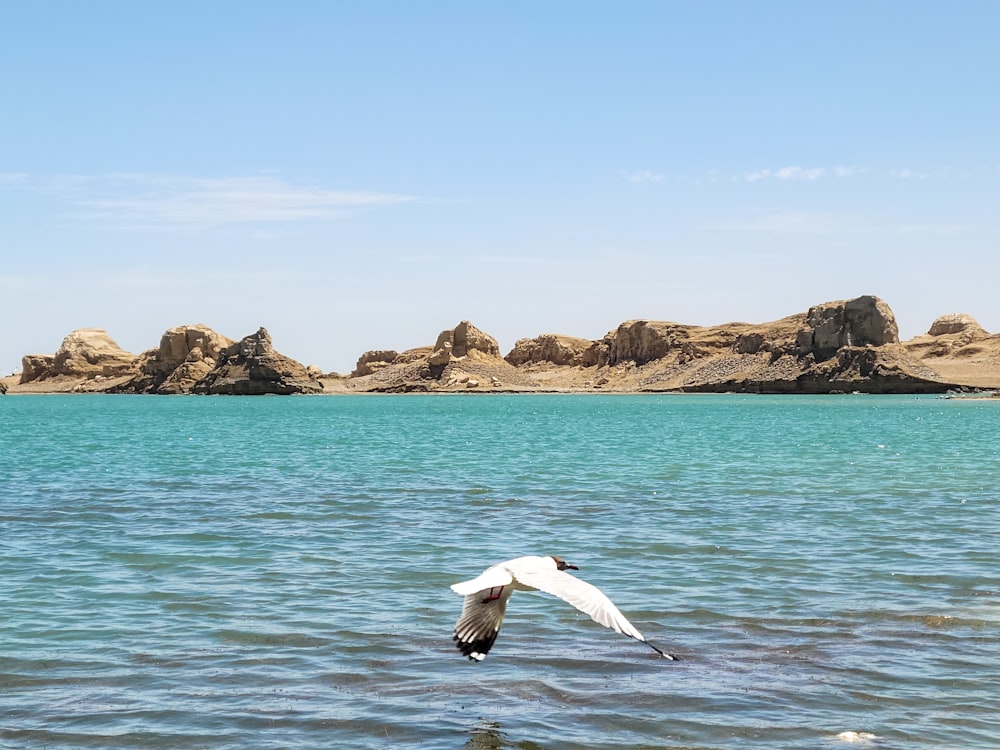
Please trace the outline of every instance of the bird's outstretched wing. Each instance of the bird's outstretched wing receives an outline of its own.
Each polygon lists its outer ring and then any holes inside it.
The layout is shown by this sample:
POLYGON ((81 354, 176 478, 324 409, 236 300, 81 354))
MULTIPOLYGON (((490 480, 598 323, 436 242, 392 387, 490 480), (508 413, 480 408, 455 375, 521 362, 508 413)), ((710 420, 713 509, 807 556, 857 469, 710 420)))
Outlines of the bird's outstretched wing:
POLYGON ((516 572, 515 577, 518 582, 561 598, 589 616, 596 622, 615 631, 640 641, 645 641, 644 637, 627 619, 604 593, 595 586, 566 572, 555 570, 544 571, 516 572))
POLYGON ((510 572, 501 565, 496 565, 489 568, 477 577, 473 579, 451 585, 450 588, 459 595, 466 596, 485 590, 511 584, 514 580, 510 572))
POLYGON ((506 610, 506 605, 513 591, 510 586, 504 585, 465 595, 462 612, 454 629, 453 638, 458 649, 471 660, 482 661, 486 656, 495 641, 506 610))

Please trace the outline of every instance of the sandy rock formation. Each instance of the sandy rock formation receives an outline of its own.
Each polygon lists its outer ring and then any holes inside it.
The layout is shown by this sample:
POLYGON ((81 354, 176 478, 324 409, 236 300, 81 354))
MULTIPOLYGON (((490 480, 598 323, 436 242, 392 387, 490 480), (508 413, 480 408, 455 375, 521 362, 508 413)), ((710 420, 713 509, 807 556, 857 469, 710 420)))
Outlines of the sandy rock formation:
POLYGON ((817 362, 827 360, 843 347, 860 346, 880 346, 899 343, 897 326, 894 315, 888 305, 877 297, 868 295, 845 301, 829 302, 809 308, 804 326, 797 338, 799 353, 803 355, 812 354, 817 362))
POLYGON ((596 366, 617 368, 627 365, 641 368, 654 363, 683 367, 704 359, 732 353, 753 353, 788 347, 788 331, 774 327, 779 324, 756 326, 743 323, 732 323, 708 327, 656 321, 634 320, 623 323, 615 330, 608 333, 602 340, 594 342, 596 366))
POLYGON ((137 356, 123 350, 103 329, 86 328, 73 331, 63 340, 60 347, 54 355, 26 355, 22 360, 21 384, 53 378, 75 378, 79 379, 114 378, 129 374, 136 368, 137 356))
POLYGON ((433 346, 408 350, 394 357, 390 363, 382 359, 371 373, 349 379, 348 389, 357 392, 420 392, 460 390, 476 390, 483 391, 499 389, 530 390, 536 385, 531 379, 500 357, 498 344, 493 337, 477 328, 468 321, 461 321, 455 328, 442 331, 433 346))
POLYGON ((434 346, 435 351, 443 349, 446 344, 450 345, 451 357, 466 357, 470 351, 478 351, 493 356, 500 356, 498 343, 493 337, 477 328, 468 321, 462 321, 453 329, 447 329, 440 333, 434 346))
POLYGON ((916 337, 902 344, 908 353, 936 371, 943 379, 972 388, 1000 388, 1000 334, 990 334, 969 314, 955 313, 941 316, 933 322, 927 334, 916 337))
POLYGON ((167 330, 161 337, 158 353, 158 359, 163 362, 176 365, 190 360, 192 353, 197 351, 199 358, 217 360, 222 351, 234 344, 233 340, 216 332, 212 329, 202 324, 196 324, 176 327, 167 330))
POLYGON ((443 368, 451 361, 453 354, 453 347, 450 341, 445 341, 435 348, 427 358, 427 364, 432 368, 443 368))
POLYGON ((434 379, 441 379, 446 368, 452 360, 464 358, 475 352, 499 359, 499 346, 496 340, 467 321, 461 321, 455 328, 442 331, 438 336, 432 352, 427 360, 430 376, 434 379))
POLYGON ((560 366, 591 366, 597 364, 597 349, 596 342, 586 339, 556 334, 543 334, 534 338, 523 338, 516 341, 514 348, 503 358, 510 364, 516 366, 535 365, 545 363, 560 366))
POLYGON ((983 338, 988 335, 982 328, 973 316, 963 313, 953 313, 939 316, 932 324, 926 335, 933 336, 957 334, 971 331, 974 335, 981 334, 983 338))
POLYGON ((1000 389, 1000 334, 989 334, 969 315, 958 313, 938 317, 924 336, 900 343, 893 311, 878 297, 864 296, 852 300, 828 302, 771 323, 698 326, 659 321, 629 320, 595 341, 550 333, 519 341, 505 359, 500 357, 496 340, 467 321, 438 335, 435 344, 402 351, 372 350, 362 355, 352 375, 324 375, 316 368, 308 368, 275 352, 265 329, 236 343, 203 326, 181 326, 164 332, 159 346, 138 357, 123 351, 98 328, 72 332, 55 355, 29 355, 23 358, 21 375, 1 379, 10 394, 52 392, 257 393, 316 393, 326 384, 329 392, 450 392, 545 391, 813 393, 849 392, 886 393, 942 393, 951 389, 1000 389))
POLYGON ((384 367, 391 365, 397 360, 399 356, 398 352, 391 350, 374 350, 363 353, 358 359, 354 370, 349 377, 362 377, 371 374, 384 367))
POLYGON ((689 381, 679 389, 691 392, 796 393, 808 394, 861 392, 868 393, 939 393, 948 389, 935 371, 921 365, 896 344, 882 347, 842 347, 832 356, 816 364, 810 356, 805 358, 782 354, 759 354, 715 358, 699 369, 688 373, 689 381))
POLYGON ((257 332, 220 351, 217 366, 191 388, 192 393, 237 395, 317 393, 322 392, 322 385, 308 370, 305 366, 275 351, 269 333, 261 327, 257 332))
POLYGON ((990 334, 984 330, 972 316, 964 313, 955 313, 941 316, 935 319, 927 333, 906 343, 907 350, 915 356, 922 358, 937 358, 956 355, 961 356, 959 352, 969 346, 989 338, 990 334))
POLYGON ((54 355, 34 354, 22 356, 21 369, 19 384, 24 384, 42 381, 53 376, 54 355))
POLYGON ((495 341, 465 321, 455 329, 443 332, 421 361, 391 362, 370 376, 352 380, 351 388, 358 391, 430 391, 463 388, 477 390, 593 390, 639 392, 761 392, 776 393, 873 392, 942 392, 950 386, 939 372, 916 360, 898 341, 898 331, 892 310, 878 297, 867 296, 815 305, 811 310, 764 324, 729 323, 713 327, 644 320, 626 321, 597 341, 551 334, 520 340, 503 361, 493 353, 495 341))
POLYGON ((167 330, 161 337, 159 347, 144 353, 140 361, 138 374, 127 383, 115 388, 116 392, 174 394, 190 393, 195 384, 208 375, 215 366, 223 350, 233 345, 233 341, 201 323, 175 327, 167 330))
POLYGON ((703 329, 688 328, 686 355, 659 362, 668 365, 654 371, 641 382, 642 389, 653 390, 671 389, 704 392, 728 391, 782 393, 868 392, 940 392, 946 389, 938 373, 915 360, 898 344, 898 329, 891 308, 877 297, 863 296, 851 300, 830 302, 814 306, 804 315, 794 315, 772 323, 759 325, 733 324, 703 329))
POLYGON ((592 368, 561 368, 551 363, 545 372, 541 371, 540 340, 521 340, 509 358, 546 386, 631 391, 761 392, 816 393, 836 391, 895 392, 939 392, 948 388, 937 372, 915 360, 898 343, 898 330, 891 309, 877 297, 863 296, 852 300, 829 302, 773 322, 761 324, 731 323, 715 326, 696 326, 648 320, 627 321, 593 344, 596 363, 592 368))
POLYGON ((621 323, 614 332, 605 337, 603 349, 597 364, 617 365, 627 361, 640 365, 664 358, 669 353, 680 348, 690 335, 690 327, 671 322, 663 322, 640 320, 634 320, 621 323))

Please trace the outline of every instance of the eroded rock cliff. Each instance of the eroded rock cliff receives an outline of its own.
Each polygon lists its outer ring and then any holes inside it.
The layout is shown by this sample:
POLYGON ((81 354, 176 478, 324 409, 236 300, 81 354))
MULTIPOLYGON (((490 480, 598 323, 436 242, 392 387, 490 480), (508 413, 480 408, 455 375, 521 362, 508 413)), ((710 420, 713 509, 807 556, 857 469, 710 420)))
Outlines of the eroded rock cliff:
POLYGON ((349 389, 357 392, 382 392, 449 391, 454 390, 477 391, 502 389, 529 390, 537 386, 530 378, 500 357, 498 341, 464 319, 456 327, 439 333, 433 346, 408 350, 388 360, 389 352, 378 351, 367 353, 360 359, 355 371, 367 373, 349 381, 349 389))
POLYGON ((894 315, 888 305, 877 297, 867 295, 850 300, 824 303, 810 308, 806 316, 805 325, 798 334, 797 341, 800 353, 813 356, 816 361, 823 361, 831 357, 843 347, 881 346, 898 343, 898 327, 894 315))
POLYGON ((93 328, 77 329, 67 335, 54 355, 27 355, 22 358, 21 384, 58 378, 85 380, 117 378, 135 371, 138 356, 123 350, 103 329, 93 328))
POLYGON ((322 392, 323 387, 312 371, 300 363, 275 351, 269 333, 262 327, 255 333, 219 351, 217 365, 191 388, 192 392, 200 394, 250 395, 270 394, 305 394, 322 392))
POLYGON ((222 352, 235 343, 202 323, 169 328, 161 337, 159 347, 144 353, 140 358, 137 375, 128 382, 115 388, 119 392, 174 394, 190 393, 195 385, 209 374, 217 364, 222 352))
POLYGON ((438 334, 434 344, 402 351, 374 350, 363 353, 350 376, 326 376, 276 352, 265 328, 237 343, 203 325, 178 326, 163 333, 159 346, 138 357, 122 350, 102 329, 81 329, 70 334, 54 355, 25 355, 21 375, 4 379, 9 392, 100 391, 143 393, 185 393, 254 394, 319 393, 325 381, 330 392, 495 391, 569 391, 822 393, 852 391, 879 393, 934 393, 956 388, 1000 389, 1000 334, 989 334, 971 316, 957 312, 935 319, 927 334, 900 344, 895 317, 886 302, 869 294, 850 300, 827 302, 770 323, 697 326, 665 321, 629 320, 595 340, 554 334, 519 339, 506 358, 500 358, 498 341, 466 320, 438 334))
POLYGON ((556 334, 544 334, 535 338, 523 338, 518 340, 505 358, 507 362, 515 366, 525 366, 547 364, 562 366, 580 366, 584 367, 596 365, 598 360, 598 352, 597 343, 587 339, 556 334))

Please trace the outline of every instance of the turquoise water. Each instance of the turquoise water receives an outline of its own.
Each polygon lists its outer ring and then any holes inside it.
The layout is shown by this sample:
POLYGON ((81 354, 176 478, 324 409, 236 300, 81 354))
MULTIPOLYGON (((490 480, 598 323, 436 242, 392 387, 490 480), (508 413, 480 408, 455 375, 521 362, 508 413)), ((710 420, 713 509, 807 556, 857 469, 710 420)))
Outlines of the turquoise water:
POLYGON ((0 748, 304 748, 337 747, 506 748, 997 748, 1000 738, 1000 402, 901 397, 581 396, 142 397, 89 395, 0 397, 0 748), (560 554, 580 567, 579 575, 602 588, 651 642, 682 656, 672 663, 542 593, 516 593, 496 645, 484 663, 469 663, 453 648, 450 635, 462 601, 447 588, 495 562, 523 554, 560 554))

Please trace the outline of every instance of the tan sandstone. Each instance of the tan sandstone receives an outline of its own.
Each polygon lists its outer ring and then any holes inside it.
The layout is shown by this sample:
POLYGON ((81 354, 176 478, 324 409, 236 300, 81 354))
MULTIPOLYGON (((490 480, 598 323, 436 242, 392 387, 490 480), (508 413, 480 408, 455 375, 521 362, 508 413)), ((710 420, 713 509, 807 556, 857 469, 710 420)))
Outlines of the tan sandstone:
POLYGON ((987 333, 971 316, 959 312, 939 317, 925 335, 900 343, 897 323, 889 306, 876 296, 867 296, 823 303, 773 322, 697 326, 667 321, 629 320, 595 340, 550 333, 518 340, 508 356, 501 358, 496 339, 465 320, 439 333, 433 344, 402 351, 372 349, 361 356, 351 375, 321 374, 275 352, 265 329, 236 343, 203 326, 182 326, 165 332, 158 348, 137 357, 121 351, 100 329, 84 329, 69 335, 56 355, 25 356, 21 377, 0 380, 10 394, 73 390, 160 393, 254 393, 495 392, 678 392, 821 393, 844 392, 889 393, 943 393, 953 390, 1000 390, 1000 335, 987 333))

